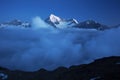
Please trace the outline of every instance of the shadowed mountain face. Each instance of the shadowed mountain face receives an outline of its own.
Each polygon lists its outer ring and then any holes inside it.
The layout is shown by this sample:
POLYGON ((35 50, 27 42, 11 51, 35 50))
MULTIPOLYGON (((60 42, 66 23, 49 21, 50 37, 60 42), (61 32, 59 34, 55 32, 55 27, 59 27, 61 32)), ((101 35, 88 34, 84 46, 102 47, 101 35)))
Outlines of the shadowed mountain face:
POLYGON ((108 57, 96 60, 93 62, 89 64, 85 64, 76 66, 71 66, 70 68, 60 67, 53 71, 48 71, 44 69, 42 69, 38 71, 34 72, 30 72, 16 71, 11 71, 7 69, 1 68, 0 69, 0 80, 120 80, 120 75, 119 77, 120 71, 120 57, 115 57, 115 56, 113 57, 108 57))
POLYGON ((92 20, 86 20, 88 21, 81 22, 78 24, 72 27, 87 29, 91 29, 104 30, 111 28, 105 25, 103 25, 99 23, 92 20))

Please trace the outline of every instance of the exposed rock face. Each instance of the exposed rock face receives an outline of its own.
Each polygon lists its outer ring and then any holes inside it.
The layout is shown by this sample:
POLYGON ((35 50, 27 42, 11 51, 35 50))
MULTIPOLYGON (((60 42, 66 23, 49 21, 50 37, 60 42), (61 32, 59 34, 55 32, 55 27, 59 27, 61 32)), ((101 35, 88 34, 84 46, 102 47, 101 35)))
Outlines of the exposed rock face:
POLYGON ((72 66, 69 68, 60 67, 57 69, 53 71, 47 71, 43 69, 40 70, 35 72, 31 72, 15 71, 11 71, 4 68, 0 68, 0 80, 120 80, 120 57, 108 57, 104 58, 96 60, 93 62, 89 64, 85 64, 77 66, 72 66))

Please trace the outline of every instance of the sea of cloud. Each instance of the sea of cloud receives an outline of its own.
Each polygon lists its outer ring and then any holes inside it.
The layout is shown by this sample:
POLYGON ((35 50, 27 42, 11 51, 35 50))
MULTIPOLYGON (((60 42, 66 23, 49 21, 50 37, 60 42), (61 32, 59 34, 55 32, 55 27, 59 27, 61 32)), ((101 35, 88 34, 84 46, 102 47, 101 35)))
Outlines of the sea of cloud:
POLYGON ((44 22, 41 18, 37 17, 35 17, 32 22, 32 27, 30 28, 13 28, 15 27, 10 28, 6 28, 0 29, 0 66, 8 68, 12 70, 16 70, 33 71, 40 70, 38 69, 44 68, 48 70, 52 70, 57 68, 58 67, 63 66, 68 67, 73 65, 77 65, 91 62, 96 59, 104 57, 113 56, 120 56, 120 29, 114 29, 102 31, 93 30, 89 29, 77 29, 73 28, 57 29, 51 28, 53 27, 49 25, 44 22))

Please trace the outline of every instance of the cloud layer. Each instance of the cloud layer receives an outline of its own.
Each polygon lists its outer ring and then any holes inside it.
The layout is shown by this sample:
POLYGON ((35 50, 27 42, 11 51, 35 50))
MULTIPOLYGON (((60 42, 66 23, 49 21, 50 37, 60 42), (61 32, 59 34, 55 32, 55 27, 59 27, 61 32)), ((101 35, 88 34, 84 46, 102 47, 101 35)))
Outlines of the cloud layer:
POLYGON ((120 43, 120 39, 119 35, 120 33, 120 29, 115 29, 103 31, 78 29, 68 28, 70 29, 51 29, 44 21, 38 17, 34 19, 33 20, 33 28, 27 29, 16 28, 8 29, 0 29, 0 66, 8 68, 14 70, 34 71, 43 68, 50 70, 52 70, 60 66, 63 66, 68 67, 72 65, 76 65, 86 63, 88 63, 98 58, 110 56, 120 56, 120 49, 119 51, 120 43), (34 30, 34 27, 38 27, 40 28, 35 28, 34 30))

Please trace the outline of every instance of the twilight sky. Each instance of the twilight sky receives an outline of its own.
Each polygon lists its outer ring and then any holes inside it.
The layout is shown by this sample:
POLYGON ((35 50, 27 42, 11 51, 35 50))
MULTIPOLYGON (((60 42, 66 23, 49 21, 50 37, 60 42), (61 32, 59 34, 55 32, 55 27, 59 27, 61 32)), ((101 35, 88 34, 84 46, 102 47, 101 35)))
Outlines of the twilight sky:
POLYGON ((79 20, 79 21, 83 21, 88 19, 92 19, 102 23, 104 24, 111 25, 115 25, 120 23, 120 0, 0 0, 0 22, 2 21, 6 21, 14 19, 18 18, 16 19, 27 20, 25 19, 29 20, 36 16, 39 16, 44 19, 46 18, 52 13, 63 18, 75 18, 79 20))

